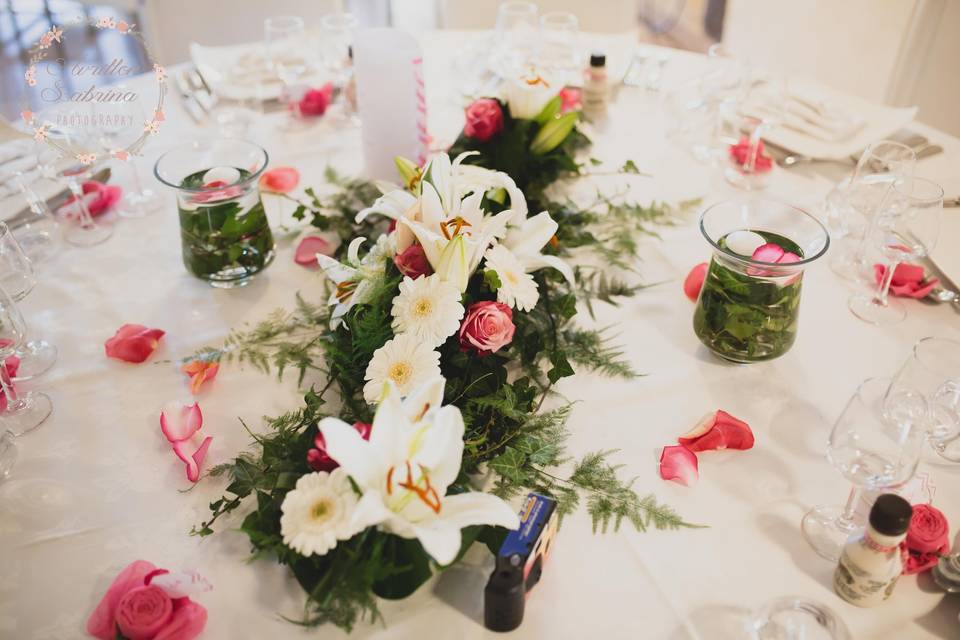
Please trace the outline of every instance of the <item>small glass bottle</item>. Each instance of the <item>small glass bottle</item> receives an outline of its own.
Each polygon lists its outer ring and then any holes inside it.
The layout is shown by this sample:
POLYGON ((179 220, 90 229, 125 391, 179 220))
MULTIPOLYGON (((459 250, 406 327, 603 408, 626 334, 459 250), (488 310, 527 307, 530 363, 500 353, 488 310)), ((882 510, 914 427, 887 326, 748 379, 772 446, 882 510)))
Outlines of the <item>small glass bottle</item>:
POLYGON ((870 512, 869 525, 864 532, 852 535, 844 546, 834 577, 834 589, 841 598, 857 606, 868 607, 878 604, 889 598, 902 571, 902 560, 899 546, 906 536, 912 514, 912 507, 906 500, 896 494, 883 494, 877 499, 870 512))
POLYGON ((583 90, 583 113, 589 120, 598 120, 606 115, 609 96, 609 86, 607 72, 605 65, 605 55, 601 53, 593 53, 590 57, 590 62, 585 74, 583 90))

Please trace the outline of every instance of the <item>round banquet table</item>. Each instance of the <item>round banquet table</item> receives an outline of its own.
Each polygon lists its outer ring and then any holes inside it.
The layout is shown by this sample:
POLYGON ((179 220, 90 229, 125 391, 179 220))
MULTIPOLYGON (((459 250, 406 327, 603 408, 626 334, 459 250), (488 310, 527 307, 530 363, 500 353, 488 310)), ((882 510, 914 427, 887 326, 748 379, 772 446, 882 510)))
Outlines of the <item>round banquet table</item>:
MULTIPOLYGON (((691 330, 692 307, 679 286, 688 268, 710 256, 692 213, 644 244, 639 273, 648 282, 665 281, 614 307, 600 307, 595 321, 582 312, 579 321, 613 329, 629 360, 646 375, 628 382, 582 373, 564 381, 559 390, 576 404, 571 421, 570 452, 619 449, 612 457, 641 493, 652 492, 704 529, 594 534, 584 513, 566 519, 543 579, 527 599, 525 620, 515 637, 735 638, 745 614, 775 597, 795 594, 820 601, 837 611, 857 638, 960 638, 960 597, 938 593, 928 576, 902 578, 890 602, 865 611, 841 601, 831 590, 833 565, 817 556, 800 534, 800 518, 811 505, 843 502, 850 487, 824 456, 831 423, 862 379, 892 373, 918 338, 933 334, 960 339, 960 316, 949 308, 908 301, 909 317, 901 324, 881 329, 861 322, 846 309, 850 288, 831 273, 826 258, 810 266, 806 275, 798 340, 788 355, 769 363, 737 367, 710 356, 691 330), (757 443, 749 452, 716 452, 700 456, 700 482, 690 489, 658 478, 657 451, 693 426, 702 415, 720 407, 750 423, 757 443)), ((0 638, 83 638, 85 621, 116 572, 140 557, 171 569, 197 568, 215 587, 198 598, 210 611, 204 638, 340 637, 345 634, 330 626, 306 631, 282 619, 302 615, 303 594, 287 570, 266 558, 247 564, 249 545, 233 517, 206 539, 188 536, 227 482, 207 477, 191 488, 157 425, 160 407, 171 400, 190 400, 185 377, 172 361, 222 341, 230 330, 292 303, 296 291, 319 300, 322 275, 293 263, 292 238, 280 239, 274 264, 245 289, 216 291, 183 270, 173 195, 167 191, 164 209, 146 218, 120 220, 108 242, 90 249, 66 248, 42 267, 40 283, 21 305, 32 335, 56 342, 61 354, 54 369, 28 386, 49 392, 56 408, 43 427, 17 440, 21 455, 13 476, 0 485, 0 638), (167 331, 151 361, 133 366, 104 357, 103 342, 127 321, 167 331)), ((629 189, 628 197, 642 202, 702 197, 709 203, 734 193, 709 169, 668 138, 670 118, 658 94, 624 86, 603 126, 594 128, 591 155, 617 167, 629 158, 653 177, 595 178, 601 190, 629 189)), ((482 590, 490 570, 489 556, 478 554, 435 578, 407 600, 381 603, 385 623, 361 623, 352 635, 361 638, 494 638, 482 625, 482 590)), ((247 367, 227 365, 200 396, 206 434, 214 436, 206 467, 221 464, 252 445, 238 419, 262 430, 261 418, 296 408, 302 395, 292 374, 279 381, 247 367)), ((273 114, 250 134, 269 150, 272 165, 298 166, 305 185, 320 185, 327 164, 348 175, 362 172, 359 131, 323 121, 294 133, 278 133, 273 114)), ((463 122, 452 66, 453 52, 476 33, 422 33, 431 132, 438 147, 452 142, 463 122)), ((813 210, 845 168, 827 163, 777 171, 768 193, 813 210)), ((173 95, 167 102, 167 120, 140 160, 145 176, 160 153, 183 141, 215 135, 213 128, 196 126, 173 95)), ((946 152, 919 162, 917 173, 940 181, 948 195, 960 193, 960 141, 916 123, 910 127, 942 145, 946 152)), ((960 469, 925 459, 920 468, 936 491, 934 501, 960 529, 960 469)), ((703 56, 671 50, 666 80, 701 74, 710 62, 703 56)), ((960 214, 947 209, 938 255, 948 255, 960 242, 960 214)), ((631 43, 627 37, 589 37, 621 63, 631 43)), ((283 214, 270 200, 271 215, 283 214)))

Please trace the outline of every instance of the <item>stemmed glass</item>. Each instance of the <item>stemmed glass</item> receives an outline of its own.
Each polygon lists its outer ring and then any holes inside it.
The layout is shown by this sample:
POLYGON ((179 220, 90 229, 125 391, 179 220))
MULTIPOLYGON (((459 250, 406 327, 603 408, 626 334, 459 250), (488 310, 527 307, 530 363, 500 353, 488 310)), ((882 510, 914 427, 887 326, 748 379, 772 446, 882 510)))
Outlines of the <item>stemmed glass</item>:
MULTIPOLYGON (((0 410, 0 425, 18 437, 34 429, 44 422, 52 411, 52 402, 46 394, 34 391, 19 393, 15 388, 6 366, 0 367, 0 385, 3 395, 0 410)), ((24 320, 13 299, 6 291, 0 288, 0 363, 5 363, 8 358, 16 354, 17 349, 21 347, 24 341, 26 328, 24 320)))
POLYGON ((541 40, 539 54, 539 61, 547 69, 551 71, 566 84, 571 84, 576 78, 576 74, 580 66, 580 55, 578 49, 578 38, 579 22, 577 16, 571 13, 562 11, 545 13, 540 19, 540 28, 541 40))
POLYGON ((878 248, 887 262, 882 280, 873 294, 863 293, 854 294, 849 300, 849 307, 857 317, 877 325, 888 325, 902 320, 906 315, 905 307, 898 301, 888 299, 889 288, 897 266, 901 263, 928 255, 934 247, 939 235, 943 206, 943 190, 937 183, 921 178, 899 178, 888 190, 879 211, 870 222, 867 232, 867 241, 878 248))
POLYGON ((852 234, 851 218, 859 218, 865 221, 854 248, 839 252, 831 261, 831 269, 844 280, 857 281, 866 274, 864 255, 868 244, 867 233, 870 223, 877 212, 891 184, 899 179, 912 177, 916 160, 915 152, 908 146, 889 140, 882 140, 870 144, 860 157, 852 175, 838 184, 826 197, 825 203, 828 225, 832 236, 839 238, 852 234))
POLYGON ((22 172, 14 175, 13 180, 24 199, 32 217, 17 227, 16 235, 23 250, 30 259, 35 262, 40 262, 54 255, 57 249, 57 222, 45 201, 39 197, 33 189, 24 182, 22 172))
POLYGON ((900 486, 911 479, 917 467, 925 434, 925 401, 919 393, 907 393, 888 398, 887 393, 892 380, 885 378, 872 378, 863 382, 850 400, 833 427, 827 449, 827 459, 853 485, 845 506, 817 506, 810 510, 802 519, 802 531, 805 538, 819 555, 831 561, 838 560, 842 546, 856 526, 854 515, 862 490, 877 490, 900 486))
POLYGON ((321 20, 321 53, 324 65, 333 77, 333 82, 342 103, 344 115, 350 120, 353 115, 353 105, 350 98, 346 92, 353 71, 352 48, 355 32, 359 25, 358 19, 352 13, 335 13, 324 16, 321 20))
MULTIPOLYGON (((37 281, 36 274, 31 260, 27 257, 6 223, 0 222, 0 284, 15 301, 20 301, 31 292, 37 281)), ((28 380, 40 375, 50 369, 56 361, 57 351, 53 345, 43 340, 31 340, 23 345, 15 354, 20 360, 17 375, 14 380, 18 382, 28 380)))
POLYGON ((960 462, 960 341, 936 337, 926 337, 916 343, 910 355, 895 375, 888 391, 888 399, 895 400, 898 396, 919 394, 926 400, 928 440, 938 455, 951 462, 960 462))
POLYGON ((76 246, 92 246, 106 241, 113 233, 113 222, 106 220, 94 220, 85 201, 82 184, 91 178, 97 166, 84 165, 71 158, 60 156, 54 149, 41 151, 38 157, 41 172, 46 178, 65 183, 74 197, 77 214, 76 220, 65 226, 64 239, 69 243, 76 246))
POLYGON ((307 71, 307 63, 304 54, 306 49, 304 39, 304 20, 296 16, 280 16, 266 19, 264 24, 267 55, 272 71, 283 82, 281 101, 287 105, 292 117, 285 120, 285 126, 289 128, 296 123, 299 113, 299 89, 298 82, 307 71))
MULTIPOLYGON (((145 117, 142 105, 139 100, 105 102, 97 105, 97 113, 99 117, 95 119, 98 141, 103 151, 108 154, 125 148, 140 135, 145 117)), ((121 217, 135 218, 142 217, 159 209, 162 199, 158 192, 148 187, 144 187, 136 161, 131 157, 129 164, 133 187, 125 190, 118 212, 121 217)), ((124 92, 128 90, 126 85, 116 85, 116 90, 124 92)))
POLYGON ((532 2, 509 1, 500 3, 495 29, 496 41, 494 51, 499 54, 500 67, 497 72, 506 77, 515 75, 524 70, 532 61, 538 38, 538 6, 532 2))

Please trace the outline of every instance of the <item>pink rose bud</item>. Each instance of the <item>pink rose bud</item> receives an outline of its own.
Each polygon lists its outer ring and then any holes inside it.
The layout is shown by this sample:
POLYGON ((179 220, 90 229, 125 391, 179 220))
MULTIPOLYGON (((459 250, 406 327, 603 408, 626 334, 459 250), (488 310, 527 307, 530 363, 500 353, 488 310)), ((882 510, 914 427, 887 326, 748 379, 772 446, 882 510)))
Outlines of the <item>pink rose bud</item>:
POLYGON ((394 262, 400 272, 404 275, 414 279, 423 276, 431 275, 433 271, 422 246, 418 244, 415 244, 410 246, 402 252, 395 255, 394 262))
POLYGON ((329 83, 318 89, 308 89, 300 100, 298 105, 300 114, 306 116, 320 116, 324 114, 331 101, 333 92, 333 87, 331 83, 329 83))
MULTIPOLYGON (((315 471, 322 472, 330 472, 339 467, 339 464, 327 455, 325 439, 322 433, 318 431, 314 439, 314 444, 315 448, 311 448, 308 452, 307 457, 308 466, 315 471)), ((360 422, 355 422, 353 426, 355 430, 359 433, 364 440, 369 440, 372 428, 372 424, 360 422)))
POLYGON ((466 123, 464 127, 464 135, 480 142, 486 142, 503 130, 503 113, 499 102, 490 98, 477 99, 466 110, 466 123))
POLYGON ((115 620, 121 634, 129 640, 151 640, 168 624, 173 612, 173 604, 171 598, 164 590, 157 586, 142 586, 127 591, 119 601, 115 614, 115 620))
POLYGON ((495 352, 510 344, 514 336, 515 326, 512 321, 512 310, 507 306, 501 303, 493 301, 483 301, 472 304, 467 311, 459 332, 459 341, 462 350, 467 351, 474 348, 478 356, 485 356, 495 352))

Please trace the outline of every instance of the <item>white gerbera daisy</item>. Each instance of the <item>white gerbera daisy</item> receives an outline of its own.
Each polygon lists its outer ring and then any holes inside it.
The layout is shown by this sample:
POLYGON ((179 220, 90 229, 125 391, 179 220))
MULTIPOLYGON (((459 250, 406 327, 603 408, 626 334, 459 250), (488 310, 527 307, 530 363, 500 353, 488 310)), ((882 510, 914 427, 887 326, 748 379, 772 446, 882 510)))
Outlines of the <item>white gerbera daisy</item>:
POLYGON ((459 289, 452 283, 441 281, 437 274, 415 279, 406 276, 399 286, 399 294, 394 300, 392 308, 393 328, 396 333, 411 333, 434 348, 438 346, 459 329, 460 323, 465 311, 460 301, 461 295, 459 289))
POLYGON ((494 271, 499 278, 500 286, 497 291, 497 299, 502 303, 522 311, 527 311, 534 308, 539 298, 538 288, 537 284, 531 275, 525 272, 523 265, 513 253, 503 245, 498 244, 490 248, 485 254, 486 268, 494 271))
POLYGON ((294 490, 287 493, 281 506, 281 530, 284 544, 303 555, 324 555, 337 545, 338 540, 347 540, 361 530, 350 524, 358 498, 349 481, 348 475, 338 467, 332 473, 316 472, 304 475, 297 482, 294 490))
POLYGON ((365 373, 364 397, 371 404, 378 403, 383 395, 386 381, 391 379, 403 397, 429 379, 440 376, 439 353, 428 343, 411 333, 401 333, 385 343, 382 347, 375 351, 365 373))

